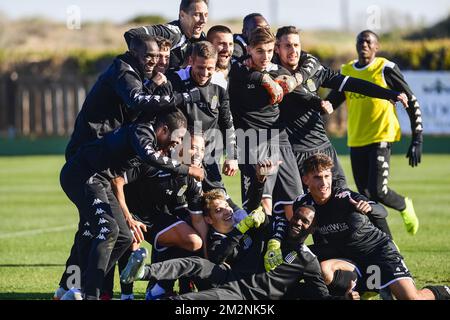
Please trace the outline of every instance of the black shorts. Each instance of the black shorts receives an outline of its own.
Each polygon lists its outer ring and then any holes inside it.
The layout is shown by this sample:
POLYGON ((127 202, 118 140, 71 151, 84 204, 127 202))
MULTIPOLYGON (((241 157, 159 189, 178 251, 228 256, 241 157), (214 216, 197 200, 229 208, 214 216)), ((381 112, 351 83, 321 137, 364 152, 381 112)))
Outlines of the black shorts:
POLYGON ((135 215, 133 215, 133 218, 138 221, 141 222, 147 226, 147 232, 144 232, 144 237, 147 242, 151 244, 153 249, 159 252, 165 251, 169 247, 163 247, 158 245, 157 243, 159 236, 169 230, 182 223, 188 223, 190 221, 185 221, 174 215, 161 213, 157 215, 150 221, 147 219, 142 219, 135 215))
POLYGON ((346 257, 340 253, 331 246, 327 245, 314 245, 310 246, 311 251, 318 257, 319 261, 334 259, 339 259, 347 261, 354 265, 359 278, 357 286, 357 290, 362 292, 367 291, 373 291, 377 292, 381 289, 383 289, 395 282, 402 279, 409 279, 413 280, 412 276, 396 246, 392 241, 389 241, 369 254, 362 257, 356 257, 352 258, 346 257))
MULTIPOLYGON (((266 182, 264 186, 263 198, 272 198, 273 208, 274 212, 284 212, 283 205, 286 204, 292 204, 296 197, 304 192, 303 190, 300 176, 296 164, 294 155, 290 146, 271 146, 267 153, 267 157, 274 162, 278 161, 282 161, 277 172, 275 174, 267 176, 266 182)), ((241 180, 242 200, 244 204, 247 199, 247 191, 255 176, 256 164, 244 164, 240 165, 241 175, 241 180)))

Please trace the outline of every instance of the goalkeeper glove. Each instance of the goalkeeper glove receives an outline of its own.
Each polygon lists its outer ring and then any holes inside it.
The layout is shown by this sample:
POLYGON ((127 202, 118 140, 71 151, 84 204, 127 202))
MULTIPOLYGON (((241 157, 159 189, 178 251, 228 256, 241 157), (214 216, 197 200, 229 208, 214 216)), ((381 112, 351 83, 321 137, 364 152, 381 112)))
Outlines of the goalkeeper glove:
POLYGON ((259 208, 253 211, 236 225, 236 227, 240 232, 244 234, 246 232, 251 228, 258 227, 264 222, 265 218, 265 214, 261 207, 259 207, 259 208))
POLYGON ((272 105, 277 104, 281 102, 283 98, 283 88, 267 74, 264 74, 262 79, 261 86, 265 88, 269 95, 270 99, 269 103, 272 105))
POLYGON ((264 256, 264 263, 265 269, 267 272, 273 270, 278 266, 283 263, 283 258, 281 248, 281 244, 279 240, 275 239, 270 239, 267 246, 267 250, 264 256))
POLYGON ((283 95, 285 95, 293 91, 301 82, 299 84, 294 76, 283 75, 279 75, 275 80, 281 87, 283 90, 283 95))

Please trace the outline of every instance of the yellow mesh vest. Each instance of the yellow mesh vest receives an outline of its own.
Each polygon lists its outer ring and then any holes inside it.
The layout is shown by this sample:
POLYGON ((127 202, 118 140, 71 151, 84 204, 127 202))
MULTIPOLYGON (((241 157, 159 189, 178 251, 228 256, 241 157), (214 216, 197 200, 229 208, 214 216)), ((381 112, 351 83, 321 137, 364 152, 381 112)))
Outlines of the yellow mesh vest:
MULTIPOLYGON (((349 92, 345 92, 347 107, 348 105, 348 122, 347 124, 348 146, 353 147, 363 146, 379 142, 390 142, 399 141, 401 136, 400 125, 397 116, 395 106, 386 100, 368 97, 360 94, 349 92)), ((372 63, 365 67, 360 69, 355 67, 356 61, 352 61, 347 64, 342 66, 341 71, 343 75, 361 79, 374 83, 384 88, 388 88, 383 75, 383 70, 386 64, 391 62, 384 58, 377 57, 372 63)))

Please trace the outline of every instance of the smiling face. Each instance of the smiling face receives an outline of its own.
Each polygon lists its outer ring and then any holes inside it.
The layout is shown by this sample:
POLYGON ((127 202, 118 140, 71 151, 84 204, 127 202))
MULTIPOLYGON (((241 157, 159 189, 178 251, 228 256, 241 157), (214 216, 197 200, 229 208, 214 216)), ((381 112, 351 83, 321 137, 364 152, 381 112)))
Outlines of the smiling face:
POLYGON ((205 2, 202 1, 191 4, 186 12, 182 10, 180 10, 179 20, 183 31, 187 38, 199 38, 201 35, 203 30, 206 25, 208 18, 208 8, 205 2))
POLYGON ((248 52, 251 57, 256 70, 260 71, 264 70, 268 67, 271 62, 274 52, 274 47, 275 43, 274 42, 270 42, 268 43, 262 44, 258 44, 254 46, 248 46, 247 48, 248 52))
POLYGON ((358 55, 358 60, 360 65, 364 66, 370 63, 374 60, 379 48, 379 44, 376 36, 370 33, 362 33, 358 35, 356 43, 356 47, 358 55))
POLYGON ((233 209, 229 205, 227 201, 223 198, 224 199, 216 199, 211 201, 208 206, 208 211, 205 217, 205 221, 209 224, 216 230, 221 233, 228 233, 234 228, 233 209))
POLYGON ((146 41, 138 46, 129 50, 133 56, 137 61, 140 68, 147 78, 151 78, 154 70, 159 60, 159 47, 155 41, 146 41))
POLYGON ((218 53, 217 67, 220 69, 227 69, 230 63, 231 58, 233 53, 234 47, 233 37, 231 33, 216 32, 212 37, 211 42, 216 49, 218 53))
POLYGON ((301 52, 301 48, 300 37, 298 34, 288 34, 282 36, 277 42, 276 49, 275 49, 280 59, 282 66, 290 70, 294 70, 297 68, 299 61, 301 52))
POLYGON ((289 222, 288 236, 292 239, 303 242, 305 241, 308 235, 312 233, 312 228, 315 212, 307 207, 299 207, 296 212, 294 212, 292 217, 289 222))
POLYGON ((310 192, 313 198, 316 203, 321 204, 326 203, 331 196, 332 188, 332 174, 331 169, 326 169, 319 171, 312 171, 306 174, 302 177, 304 184, 308 186, 310 192))
POLYGON ((204 85, 210 80, 212 76, 215 71, 217 59, 213 58, 207 58, 196 56, 191 56, 190 59, 191 71, 191 75, 194 81, 200 86, 204 85))
POLYGON ((182 147, 179 153, 179 156, 184 164, 198 167, 202 167, 202 162, 204 158, 205 152, 205 141, 202 135, 186 135, 183 140, 183 149, 182 147), (185 149, 187 151, 188 157, 186 158, 183 157, 185 149), (190 142, 189 146, 186 145, 190 142))
POLYGON ((182 127, 171 131, 170 130, 167 125, 163 125, 158 127, 156 131, 158 146, 159 149, 163 150, 166 154, 170 154, 173 149, 180 145, 187 131, 186 127, 182 127))

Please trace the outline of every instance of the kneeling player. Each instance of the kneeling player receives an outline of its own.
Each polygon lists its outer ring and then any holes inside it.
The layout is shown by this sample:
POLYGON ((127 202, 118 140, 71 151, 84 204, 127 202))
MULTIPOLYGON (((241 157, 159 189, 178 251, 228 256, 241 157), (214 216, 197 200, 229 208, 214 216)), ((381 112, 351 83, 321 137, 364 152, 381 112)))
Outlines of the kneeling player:
POLYGON ((389 287, 395 298, 405 300, 424 299, 422 300, 450 299, 449 286, 429 286, 421 290, 416 288, 411 275, 395 245, 387 235, 375 227, 369 220, 367 216, 371 211, 379 210, 378 205, 371 203, 364 196, 346 189, 332 189, 332 176, 331 169, 333 165, 331 158, 323 154, 316 154, 305 160, 303 169, 305 173, 303 181, 309 188, 310 192, 304 195, 299 196, 294 203, 294 207, 301 205, 311 205, 316 211, 315 222, 316 234, 325 240, 327 244, 320 244, 315 247, 315 252, 319 257, 327 255, 330 259, 329 252, 334 252, 334 258, 342 258, 351 260, 362 270, 366 270, 375 276, 372 283, 367 282, 368 287, 378 290, 389 287))

